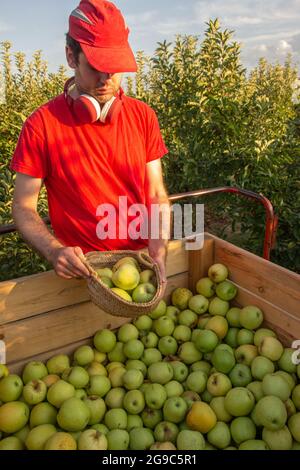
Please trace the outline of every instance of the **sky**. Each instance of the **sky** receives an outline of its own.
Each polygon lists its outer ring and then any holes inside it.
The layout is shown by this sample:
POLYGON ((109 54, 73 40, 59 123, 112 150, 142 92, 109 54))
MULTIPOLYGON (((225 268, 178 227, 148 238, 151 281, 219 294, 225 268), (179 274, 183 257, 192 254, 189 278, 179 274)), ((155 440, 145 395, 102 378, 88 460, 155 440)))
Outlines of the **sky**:
MULTIPOLYGON (((203 39, 207 20, 219 18, 222 28, 234 30, 234 39, 242 44, 242 64, 249 69, 256 66, 260 57, 264 57, 273 63, 277 61, 283 63, 288 53, 292 53, 293 61, 300 70, 300 0, 150 0, 115 0, 115 4, 122 12, 130 29, 129 41, 134 52, 141 50, 152 56, 158 42, 165 40, 173 42, 176 34, 187 34, 198 35, 200 40, 203 39)), ((42 49, 43 57, 48 62, 50 71, 55 72, 61 64, 67 66, 64 53, 65 35, 68 29, 68 17, 71 11, 78 6, 80 0, 0 0, 0 42, 7 40, 13 44, 12 52, 23 51, 29 60, 35 50, 42 49)))

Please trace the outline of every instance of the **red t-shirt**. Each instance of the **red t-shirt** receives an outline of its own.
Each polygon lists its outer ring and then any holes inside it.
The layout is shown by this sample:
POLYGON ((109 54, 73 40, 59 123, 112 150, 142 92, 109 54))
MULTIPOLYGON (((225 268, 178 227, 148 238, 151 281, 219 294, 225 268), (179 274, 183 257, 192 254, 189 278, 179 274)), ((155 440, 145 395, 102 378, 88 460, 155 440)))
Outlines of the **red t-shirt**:
MULTIPOLYGON (((119 238, 119 196, 126 196, 128 207, 134 204, 145 204, 145 175, 147 163, 162 157, 168 152, 161 135, 158 120, 154 111, 147 104, 127 96, 121 90, 122 108, 116 120, 110 124, 103 124, 98 121, 92 124, 79 125, 64 95, 60 95, 38 109, 26 120, 20 135, 13 157, 10 168, 15 171, 34 177, 43 179, 47 190, 49 213, 55 236, 66 246, 80 246, 84 252, 102 250, 140 249, 148 245, 147 240, 131 240, 127 234, 126 239, 119 238), (115 208, 117 239, 99 239, 99 223, 104 225, 104 219, 107 214, 99 211, 100 204, 109 204, 115 208)), ((128 217, 127 224, 136 217, 128 217)), ((124 211, 120 214, 123 218, 127 216, 124 211)))

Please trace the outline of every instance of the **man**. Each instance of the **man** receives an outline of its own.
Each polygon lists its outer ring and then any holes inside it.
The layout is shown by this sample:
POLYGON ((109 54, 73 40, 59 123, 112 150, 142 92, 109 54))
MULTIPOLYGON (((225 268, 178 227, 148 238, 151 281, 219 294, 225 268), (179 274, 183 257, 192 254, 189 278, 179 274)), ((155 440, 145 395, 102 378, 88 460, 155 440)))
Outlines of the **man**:
MULTIPOLYGON (((121 13, 111 2, 100 0, 82 0, 69 17, 69 31, 67 35, 66 56, 68 64, 75 71, 75 79, 67 82, 65 92, 36 110, 25 122, 10 167, 17 172, 13 205, 13 217, 18 229, 26 241, 52 264, 57 274, 63 278, 88 277, 89 273, 79 257, 84 253, 99 250, 142 249, 148 245, 149 253, 159 265, 164 280, 168 236, 160 229, 158 238, 134 239, 127 233, 120 236, 120 228, 126 216, 124 206, 120 209, 120 198, 130 208, 137 204, 144 204, 149 210, 153 204, 158 204, 170 217, 168 198, 164 185, 160 160, 167 152, 154 111, 145 103, 126 96, 121 87, 122 72, 136 72, 136 63, 128 41, 129 31, 121 13), (37 203, 40 190, 43 182, 47 190, 49 213, 54 234, 50 233, 37 212, 37 203), (103 219, 106 207, 114 207, 116 214, 116 227, 104 227, 103 219), (102 234, 106 230, 110 236, 106 239, 102 234)), ((132 212, 125 223, 127 229, 133 220, 132 212)), ((155 224, 150 216, 149 229, 155 224)))

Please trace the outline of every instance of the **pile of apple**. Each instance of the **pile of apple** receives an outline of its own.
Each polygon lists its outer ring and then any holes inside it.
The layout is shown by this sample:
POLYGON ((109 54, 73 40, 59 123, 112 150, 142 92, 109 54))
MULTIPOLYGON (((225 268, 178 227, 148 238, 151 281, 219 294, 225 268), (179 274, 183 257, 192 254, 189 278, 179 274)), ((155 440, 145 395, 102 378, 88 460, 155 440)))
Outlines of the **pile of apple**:
POLYGON ((131 323, 125 324, 115 332, 105 329, 97 332, 93 339, 93 346, 85 345, 78 348, 71 359, 66 355, 56 355, 45 362, 31 362, 26 365, 21 377, 9 373, 4 365, 0 368, 0 449, 60 450, 176 450, 238 449, 243 450, 300 450, 300 367, 292 362, 293 350, 282 345, 274 332, 262 326, 263 314, 257 306, 247 306, 241 309, 229 304, 237 296, 237 288, 229 280, 226 266, 218 264, 210 267, 208 277, 198 280, 195 295, 187 288, 178 288, 172 292, 172 305, 167 306, 163 300, 150 315, 141 316, 131 323))
POLYGON ((112 268, 101 268, 96 270, 98 276, 102 283, 103 283, 117 295, 129 302, 142 303, 150 302, 154 297, 157 291, 155 274, 153 270, 149 269, 141 271, 140 267, 136 259, 132 257, 124 257, 117 262, 112 268))

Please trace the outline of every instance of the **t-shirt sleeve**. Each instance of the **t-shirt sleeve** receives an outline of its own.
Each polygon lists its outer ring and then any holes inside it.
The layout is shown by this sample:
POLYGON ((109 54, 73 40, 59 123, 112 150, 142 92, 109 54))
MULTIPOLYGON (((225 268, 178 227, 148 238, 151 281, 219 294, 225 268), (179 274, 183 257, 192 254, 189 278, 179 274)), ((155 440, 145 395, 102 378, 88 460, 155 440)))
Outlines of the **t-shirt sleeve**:
POLYGON ((28 119, 24 124, 20 134, 10 165, 10 169, 14 171, 28 175, 33 177, 45 179, 47 175, 47 158, 45 150, 45 144, 44 140, 28 119))
POLYGON ((150 108, 149 111, 147 132, 146 139, 146 147, 147 163, 157 159, 161 158, 169 152, 166 146, 162 137, 158 120, 157 116, 153 109, 150 108))

